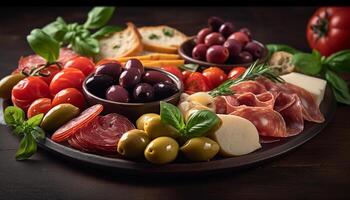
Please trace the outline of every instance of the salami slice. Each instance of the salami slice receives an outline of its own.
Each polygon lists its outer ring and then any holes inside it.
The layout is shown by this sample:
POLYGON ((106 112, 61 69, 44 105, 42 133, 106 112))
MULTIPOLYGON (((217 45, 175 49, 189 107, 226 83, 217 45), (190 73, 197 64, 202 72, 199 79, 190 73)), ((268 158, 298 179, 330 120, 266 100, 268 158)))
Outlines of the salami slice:
POLYGON ((274 105, 275 98, 274 97, 270 92, 266 92, 256 95, 250 92, 245 93, 222 97, 225 99, 226 103, 226 113, 230 113, 240 108, 240 106, 260 107, 264 107, 268 108, 273 109, 274 105))
POLYGON ((74 135, 77 131, 92 121, 102 112, 103 108, 103 106, 99 104, 95 104, 97 105, 92 106, 84 111, 77 117, 71 120, 54 132, 54 133, 51 137, 52 140, 56 142, 61 142, 67 140, 70 136, 74 135))
POLYGON ((89 152, 107 154, 115 154, 117 150, 117 144, 121 136, 126 132, 130 130, 135 128, 133 124, 125 117, 116 113, 112 113, 101 117, 97 117, 93 122, 78 131, 78 133, 71 137, 69 140, 73 144, 72 147, 76 148, 83 147, 79 149, 89 152), (74 142, 78 142, 77 146, 74 142))
POLYGON ((237 94, 242 93, 250 92, 254 94, 260 94, 267 91, 265 87, 261 84, 255 81, 246 81, 242 82, 232 86, 231 89, 233 92, 237 94))
POLYGON ((282 116, 285 122, 288 135, 289 136, 293 136, 298 134, 303 131, 304 126, 304 122, 302 110, 301 102, 299 97, 295 94, 291 95, 288 96, 291 96, 293 100, 290 102, 294 102, 293 103, 278 112, 282 115, 282 116))
POLYGON ((241 106, 240 108, 230 114, 235 115, 236 115, 244 118, 252 122, 256 127, 259 133, 259 135, 263 136, 276 137, 288 137, 286 126, 285 122, 281 114, 269 108, 261 107, 255 107, 241 106))

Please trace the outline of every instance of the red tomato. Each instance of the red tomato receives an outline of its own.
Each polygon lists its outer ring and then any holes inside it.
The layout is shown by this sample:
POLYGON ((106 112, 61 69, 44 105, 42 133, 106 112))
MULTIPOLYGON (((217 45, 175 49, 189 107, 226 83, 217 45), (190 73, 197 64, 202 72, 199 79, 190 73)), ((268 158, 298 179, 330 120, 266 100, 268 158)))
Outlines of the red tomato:
POLYGON ((27 113, 27 117, 30 118, 41 113, 46 114, 52 107, 51 103, 51 99, 47 98, 40 98, 36 100, 29 106, 27 113))
POLYGON ((48 67, 42 70, 41 69, 41 73, 48 74, 50 75, 45 77, 43 76, 40 78, 45 81, 48 85, 50 84, 53 78, 57 73, 61 71, 61 69, 56 65, 52 65, 48 67))
POLYGON ((344 49, 350 49, 350 24, 349 26, 350 18, 350 7, 320 7, 314 14, 310 19, 307 28, 306 33, 308 42, 311 48, 318 50, 322 55, 327 56, 331 55, 331 54, 344 49))
POLYGON ((189 75, 185 82, 185 91, 188 93, 192 93, 206 91, 210 91, 212 88, 211 84, 207 78, 200 73, 198 72, 194 72, 189 75))
POLYGON ((187 81, 186 80, 190 75, 190 74, 194 73, 191 71, 184 70, 186 71, 182 71, 183 82, 187 81))
POLYGON ((85 75, 79 70, 75 68, 67 68, 65 69, 64 69, 57 74, 55 75, 50 84, 50 91, 52 96, 56 95, 58 92, 66 88, 75 88, 79 90, 80 92, 82 89, 82 84, 85 78, 85 75))
POLYGON ((69 103, 77 107, 81 110, 83 110, 85 105, 85 99, 83 95, 80 91, 75 88, 66 88, 57 93, 54 98, 52 102, 52 107, 64 103, 69 103))
POLYGON ((80 57, 76 57, 68 61, 64 66, 64 68, 76 68, 80 70, 84 73, 85 76, 87 76, 94 71, 95 67, 95 65, 90 59, 85 57, 79 56, 80 57))
POLYGON ((15 85, 12 90, 12 101, 14 105, 26 111, 29 107, 31 103, 35 100, 39 98, 46 97, 50 97, 50 93, 49 86, 40 77, 36 76, 34 77, 28 77, 22 80, 15 85))
POLYGON ((182 81, 183 81, 183 76, 179 68, 175 65, 165 65, 167 66, 162 66, 161 69, 165 69, 164 70, 171 73, 176 76, 182 81))
POLYGON ((96 65, 96 67, 103 64, 110 63, 119 63, 120 65, 120 62, 112 59, 103 59, 99 61, 98 61, 96 65))
POLYGON ((206 69, 201 73, 211 82, 211 86, 212 84, 213 88, 215 88, 225 81, 227 80, 227 76, 223 70, 217 67, 210 67, 206 69))
POLYGON ((236 67, 234 68, 230 71, 228 75, 228 79, 232 79, 233 80, 237 78, 246 71, 246 68, 244 67, 236 67))

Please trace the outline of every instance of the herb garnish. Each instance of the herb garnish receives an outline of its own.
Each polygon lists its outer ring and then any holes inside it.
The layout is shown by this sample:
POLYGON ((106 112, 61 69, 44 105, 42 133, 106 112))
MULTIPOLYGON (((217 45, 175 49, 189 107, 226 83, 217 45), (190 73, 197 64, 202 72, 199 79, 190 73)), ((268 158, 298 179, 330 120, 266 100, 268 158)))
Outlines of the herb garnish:
POLYGON ((148 37, 148 38, 152 40, 154 39, 158 39, 161 38, 157 35, 153 33, 148 37))
POLYGON ((23 160, 27 159, 36 153, 37 148, 37 144, 36 142, 45 138, 45 133, 39 126, 43 118, 44 114, 39 114, 30 118, 25 122, 25 114, 23 110, 14 106, 10 106, 5 109, 4 113, 4 117, 6 124, 10 126, 14 130, 13 133, 18 136, 22 136, 19 148, 16 153, 16 160, 23 160))
POLYGON ((174 35, 174 30, 169 28, 163 28, 162 30, 164 35, 169 37, 173 37, 174 35))
POLYGON ((201 110, 197 111, 190 115, 190 116, 186 124, 182 114, 180 110, 175 106, 169 103, 162 101, 160 103, 160 111, 161 121, 166 124, 169 124, 177 130, 181 137, 190 138, 204 136, 210 132, 214 128, 218 126, 221 122, 220 118, 213 112, 208 110, 201 110))
POLYGON ((258 64, 258 60, 250 66, 243 74, 236 79, 232 80, 230 79, 226 81, 213 90, 209 92, 210 95, 214 97, 219 96, 231 95, 234 93, 231 89, 230 87, 235 84, 248 80, 253 80, 259 77, 264 77, 270 79, 271 81, 278 82, 284 82, 284 80, 274 73, 265 63, 263 64, 258 64))
POLYGON ((120 45, 115 45, 111 48, 115 49, 120 48, 120 45))

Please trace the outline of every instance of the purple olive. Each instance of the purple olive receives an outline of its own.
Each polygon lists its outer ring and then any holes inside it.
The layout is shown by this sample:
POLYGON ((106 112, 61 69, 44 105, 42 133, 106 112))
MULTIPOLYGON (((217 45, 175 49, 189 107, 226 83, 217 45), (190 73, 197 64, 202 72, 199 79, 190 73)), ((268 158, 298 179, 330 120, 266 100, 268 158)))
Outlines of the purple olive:
POLYGON ((229 54, 228 49, 220 45, 214 45, 210 47, 209 47, 207 51, 206 56, 207 61, 212 63, 221 64, 225 63, 229 56, 229 54))
POLYGON ((252 36, 251 31, 247 28, 242 28, 238 31, 241 32, 242 32, 246 34, 250 40, 252 40, 252 36))
POLYGON ((136 85, 133 91, 133 97, 135 101, 140 102, 148 102, 153 100, 154 98, 154 91, 153 87, 149 84, 145 83, 140 83, 136 85))
POLYGON ((213 31, 209 28, 204 28, 200 30, 197 35, 195 40, 197 44, 201 44, 204 43, 204 40, 206 36, 212 32, 213 31))
POLYGON ((218 31, 220 27, 224 22, 221 18, 213 16, 214 17, 210 17, 208 20, 208 24, 209 28, 213 31, 218 31))
POLYGON ((220 33, 214 32, 209 34, 205 37, 205 44, 209 47, 213 45, 222 45, 225 41, 225 39, 220 33))
POLYGON ((139 69, 140 68, 129 68, 121 73, 119 80, 119 85, 120 85, 125 88, 129 89, 133 87, 140 82, 142 74, 141 73, 139 69))
POLYGON ((131 68, 136 68, 140 70, 141 74, 144 74, 144 67, 141 62, 142 61, 140 61, 137 59, 132 59, 128 60, 125 64, 125 67, 123 67, 127 70, 131 68))
POLYGON ((114 85, 110 87, 109 87, 106 92, 106 99, 109 100, 117 102, 121 102, 125 103, 129 102, 129 94, 127 90, 121 86, 119 85, 114 85))
POLYGON ((95 75, 108 75, 115 79, 118 79, 120 74, 121 74, 122 68, 120 64, 118 63, 104 63, 106 64, 99 65, 96 70, 95 73, 95 75))
POLYGON ((192 51, 192 57, 195 59, 204 61, 206 60, 206 56, 207 46, 204 44, 199 44, 195 46, 192 51))
POLYGON ((252 56, 249 52, 245 51, 243 51, 235 58, 235 62, 240 64, 249 63, 253 61, 253 57, 252 56))
POLYGON ((223 45, 224 47, 228 49, 229 53, 229 58, 232 59, 239 55, 240 51, 241 53, 242 48, 242 44, 238 41, 234 39, 228 39, 223 45))
POLYGON ((249 42, 243 49, 243 50, 248 52, 251 53, 254 59, 257 59, 262 57, 263 49, 263 48, 259 43, 255 42, 249 42))
POLYGON ((159 83, 158 83, 153 86, 154 90, 155 98, 158 98, 156 99, 160 100, 171 96, 180 90, 178 88, 174 83, 166 82, 161 82, 159 83))
POLYGON ((171 78, 170 78, 164 73, 157 71, 152 70, 148 70, 144 75, 142 78, 142 82, 144 82, 153 85, 160 82, 172 82, 171 78))
POLYGON ((222 24, 219 29, 219 33, 220 33, 226 38, 228 38, 235 30, 235 28, 233 24, 229 22, 226 22, 222 24))
POLYGON ((108 88, 112 85, 114 84, 114 80, 111 76, 102 74, 100 75, 96 75, 89 77, 86 81, 86 87, 88 91, 97 96, 103 98, 105 98, 105 93, 107 89, 108 88))

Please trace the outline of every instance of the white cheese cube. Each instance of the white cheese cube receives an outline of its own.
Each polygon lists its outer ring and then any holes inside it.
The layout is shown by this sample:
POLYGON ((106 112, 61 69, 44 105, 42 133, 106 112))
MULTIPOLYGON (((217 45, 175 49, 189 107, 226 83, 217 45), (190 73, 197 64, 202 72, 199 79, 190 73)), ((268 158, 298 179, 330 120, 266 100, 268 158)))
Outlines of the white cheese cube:
POLYGON ((326 81, 322 79, 306 75, 299 73, 293 72, 288 74, 280 76, 287 82, 293 84, 302 88, 310 92, 316 101, 317 105, 319 106, 322 101, 323 100, 326 87, 326 81))

